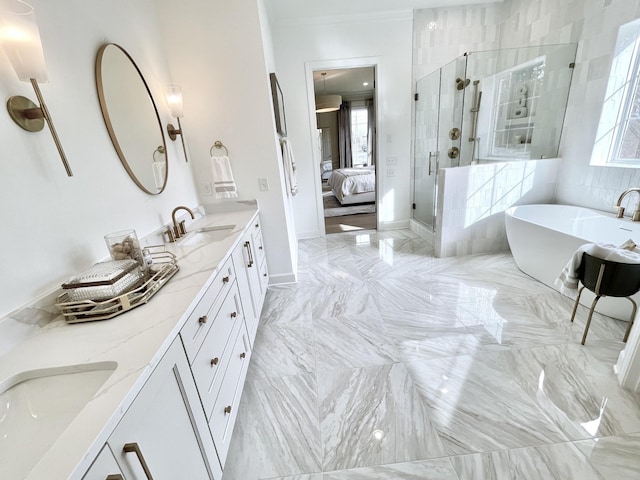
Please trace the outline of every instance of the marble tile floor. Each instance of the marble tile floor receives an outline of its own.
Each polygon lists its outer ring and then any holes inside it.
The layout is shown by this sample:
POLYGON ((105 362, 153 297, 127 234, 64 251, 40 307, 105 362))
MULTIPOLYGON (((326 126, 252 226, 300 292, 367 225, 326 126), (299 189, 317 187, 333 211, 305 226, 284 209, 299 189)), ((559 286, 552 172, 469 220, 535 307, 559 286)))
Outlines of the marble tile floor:
POLYGON ((375 480, 405 479, 472 480, 479 479, 640 480, 640 395, 620 388, 612 370, 621 348, 626 323, 596 314, 585 346, 579 345, 588 309, 580 307, 575 324, 569 322, 573 301, 518 271, 509 253, 437 259, 423 241, 408 230, 348 232, 300 242, 299 284, 269 288, 224 475, 224 480, 375 480))

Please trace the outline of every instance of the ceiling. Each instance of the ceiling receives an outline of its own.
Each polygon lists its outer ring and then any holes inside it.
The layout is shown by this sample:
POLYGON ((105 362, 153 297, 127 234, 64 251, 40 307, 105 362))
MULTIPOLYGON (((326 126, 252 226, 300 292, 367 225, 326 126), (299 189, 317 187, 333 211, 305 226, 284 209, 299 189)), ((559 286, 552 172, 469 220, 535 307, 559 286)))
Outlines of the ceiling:
POLYGON ((337 69, 330 69, 314 71, 313 75, 314 79, 314 89, 316 95, 329 94, 339 94, 348 99, 360 99, 373 98, 374 84, 374 67, 363 67, 361 68, 337 69), (323 79, 322 73, 326 73, 324 80, 323 79), (367 86, 362 85, 366 82, 367 86))
POLYGON ((264 0, 271 21, 276 23, 283 20, 301 20, 316 17, 326 17, 350 15, 365 14, 369 15, 384 12, 443 7, 489 3, 502 3, 504 0, 325 0, 321 1, 301 0, 264 0))

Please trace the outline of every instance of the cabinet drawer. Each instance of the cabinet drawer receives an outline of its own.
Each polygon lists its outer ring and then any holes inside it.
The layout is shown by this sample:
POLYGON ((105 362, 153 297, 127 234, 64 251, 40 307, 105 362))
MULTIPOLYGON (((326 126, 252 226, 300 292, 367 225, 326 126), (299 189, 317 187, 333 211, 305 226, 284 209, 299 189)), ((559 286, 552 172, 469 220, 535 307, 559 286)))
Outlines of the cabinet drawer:
POLYGON ((104 480, 110 478, 114 480, 118 479, 118 475, 120 475, 119 480, 124 480, 124 477, 109 447, 105 445, 100 452, 89 469, 82 478, 82 480, 104 480))
POLYGON ((237 287, 234 283, 220 309, 213 320, 213 324, 202 345, 192 365, 192 369, 196 384, 198 388, 205 412, 209 415, 212 410, 223 380, 224 374, 231 360, 235 341, 244 320, 237 287))
POLYGON ((267 289, 269 281, 269 278, 267 266, 267 262, 263 261, 261 265, 260 264, 259 273, 261 286, 263 297, 267 289))
POLYGON ((230 257, 219 269, 218 273, 200 301, 196 306, 191 314, 182 328, 180 333, 190 365, 194 360, 206 336, 214 322, 213 317, 233 284, 235 280, 235 271, 230 257))
POLYGON ((263 238, 261 234, 261 230, 257 230, 252 233, 253 241, 255 249, 256 258, 256 262, 259 266, 264 262, 265 258, 265 249, 263 243, 263 238))
POLYGON ((224 375, 219 394, 214 406, 209 422, 210 428, 219 457, 220 463, 224 466, 236 418, 251 353, 248 335, 244 329, 240 329, 239 335, 236 339, 229 364, 224 375))

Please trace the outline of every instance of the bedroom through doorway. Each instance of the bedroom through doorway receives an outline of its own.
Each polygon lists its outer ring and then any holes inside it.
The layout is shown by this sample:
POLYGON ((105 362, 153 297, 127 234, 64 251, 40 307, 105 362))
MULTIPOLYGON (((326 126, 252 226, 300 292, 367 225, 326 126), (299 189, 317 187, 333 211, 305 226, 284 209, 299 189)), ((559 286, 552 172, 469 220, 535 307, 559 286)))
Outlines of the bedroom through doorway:
POLYGON ((375 66, 317 70, 313 72, 318 140, 322 189, 322 200, 326 234, 357 230, 376 229, 376 153, 375 66))

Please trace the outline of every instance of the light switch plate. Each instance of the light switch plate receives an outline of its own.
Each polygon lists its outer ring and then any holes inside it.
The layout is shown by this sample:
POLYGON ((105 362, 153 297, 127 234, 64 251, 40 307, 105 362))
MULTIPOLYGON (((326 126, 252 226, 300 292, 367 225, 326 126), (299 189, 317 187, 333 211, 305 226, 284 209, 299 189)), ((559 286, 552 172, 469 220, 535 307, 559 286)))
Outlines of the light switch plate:
POLYGON ((269 185, 268 178, 258 178, 259 187, 260 191, 269 191, 270 189, 269 185))

